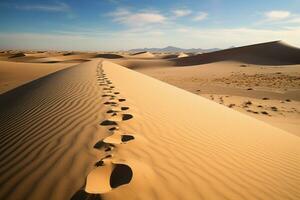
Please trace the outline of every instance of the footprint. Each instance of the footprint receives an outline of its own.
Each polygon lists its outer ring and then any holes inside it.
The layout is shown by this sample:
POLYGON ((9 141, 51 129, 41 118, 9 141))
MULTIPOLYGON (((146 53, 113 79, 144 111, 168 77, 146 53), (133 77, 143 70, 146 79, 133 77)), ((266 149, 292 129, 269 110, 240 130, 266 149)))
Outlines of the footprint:
POLYGON ((92 170, 87 177, 86 185, 85 190, 87 193, 94 194, 102 194, 111 191, 111 190, 126 184, 129 184, 132 179, 133 175, 132 169, 127 165, 126 164, 110 163, 111 162, 105 163, 104 161, 104 165, 96 168, 97 169, 92 170))
POLYGON ((108 130, 110 131, 114 131, 119 129, 120 128, 116 126, 116 127, 109 128, 108 130))
POLYGON ((120 144, 125 143, 129 141, 134 139, 134 136, 127 134, 122 134, 122 132, 117 130, 115 130, 112 135, 104 139, 103 142, 104 142, 108 144, 120 144))
POLYGON ((119 99, 119 102, 123 102, 127 100, 125 99, 119 99))
POLYGON ((119 112, 114 110, 109 110, 105 113, 114 113, 119 112))
POLYGON ((105 126, 117 125, 117 123, 115 121, 105 120, 104 121, 100 123, 100 125, 105 126))
POLYGON ((134 136, 130 135, 122 135, 121 141, 123 142, 127 142, 134 139, 134 136))
POLYGON ((103 104, 108 105, 116 105, 118 103, 114 102, 106 102, 103 104))
POLYGON ((114 113, 111 118, 108 119, 111 121, 125 121, 130 119, 134 117, 130 114, 120 114, 114 113))
POLYGON ((101 140, 97 142, 94 146, 95 149, 100 149, 105 148, 109 146, 110 145, 104 142, 102 141, 104 140, 101 140))
POLYGON ((114 111, 113 112, 109 111, 109 113, 117 112, 127 110, 130 108, 128 107, 115 107, 112 109, 110 109, 114 111))
POLYGON ((94 146, 94 148, 100 150, 101 149, 105 149, 105 150, 109 148, 111 149, 115 147, 113 144, 110 144, 103 141, 105 140, 101 140, 97 142, 94 146))
POLYGON ((124 114, 123 113, 122 118, 123 121, 128 120, 134 117, 130 114, 124 114))
POLYGON ((104 161, 102 160, 98 161, 95 163, 96 168, 97 167, 102 166, 104 165, 104 161))
POLYGON ((101 194, 93 194, 87 193, 87 192, 83 190, 80 190, 74 194, 71 198, 71 200, 102 200, 102 199, 100 195, 101 194))
POLYGON ((116 97, 113 95, 109 95, 106 94, 102 95, 102 97, 116 97))
POLYGON ((121 94, 118 92, 114 92, 114 94, 121 94))
POLYGON ((116 188, 122 185, 127 184, 131 181, 133 174, 133 173, 131 169, 128 165, 122 164, 117 164, 114 169, 111 175, 110 180, 110 185, 112 188, 116 188))

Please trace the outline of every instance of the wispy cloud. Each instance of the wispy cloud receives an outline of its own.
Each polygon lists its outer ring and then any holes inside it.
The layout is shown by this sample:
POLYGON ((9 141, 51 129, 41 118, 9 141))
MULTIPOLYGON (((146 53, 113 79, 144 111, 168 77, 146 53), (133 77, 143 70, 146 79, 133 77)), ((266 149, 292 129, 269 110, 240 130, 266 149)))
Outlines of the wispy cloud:
POLYGON ((177 17, 181 17, 189 15, 193 12, 192 11, 187 9, 177 9, 172 11, 175 16, 177 17))
POLYGON ((146 11, 132 12, 126 9, 122 8, 123 9, 118 9, 113 12, 109 13, 110 14, 108 15, 113 17, 113 21, 130 26, 141 26, 151 24, 161 24, 165 22, 167 18, 163 15, 156 11, 146 11))
POLYGON ((37 4, 19 5, 15 5, 16 9, 23 10, 34 11, 38 11, 55 12, 69 12, 71 10, 69 5, 65 3, 61 2, 56 2, 58 3, 50 4, 37 4))
POLYGON ((289 11, 277 10, 271 10, 273 11, 269 11, 265 13, 266 20, 269 21, 274 21, 283 20, 288 18, 292 15, 291 14, 289 11))
POLYGON ((264 18, 256 23, 256 24, 260 25, 258 24, 296 24, 300 25, 300 15, 289 11, 283 10, 273 10, 263 13, 264 18))
POLYGON ((209 13, 204 12, 200 12, 192 19, 195 21, 201 21, 207 18, 208 14, 209 13))

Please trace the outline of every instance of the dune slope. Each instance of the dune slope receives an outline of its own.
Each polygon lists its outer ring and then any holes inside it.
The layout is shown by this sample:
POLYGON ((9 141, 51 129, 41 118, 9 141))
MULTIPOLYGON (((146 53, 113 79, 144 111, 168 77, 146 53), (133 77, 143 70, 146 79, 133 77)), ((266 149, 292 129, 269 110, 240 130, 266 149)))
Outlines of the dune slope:
POLYGON ((280 41, 274 41, 276 42, 271 42, 252 45, 222 50, 210 53, 206 53, 198 55, 188 57, 178 58, 173 60, 176 64, 180 66, 185 65, 195 65, 204 64, 226 60, 230 60, 242 62, 250 64, 265 65, 279 65, 300 64, 300 49, 295 47, 290 46, 280 41))
POLYGON ((300 154, 300 138, 259 121, 193 94, 111 63, 104 61, 103 66, 103 71, 126 100, 133 118, 125 123, 118 123, 119 130, 133 135, 136 139, 124 145, 120 145, 111 158, 116 161, 121 160, 131 167, 134 175, 130 183, 103 195, 105 199, 235 199, 298 199, 300 194, 300 176, 298 172, 300 168, 299 158, 300 154))
POLYGON ((83 186, 87 174, 97 160, 97 155, 93 148, 94 144, 102 137, 101 132, 101 127, 97 126, 102 116, 101 91, 97 82, 96 69, 99 61, 93 61, 88 63, 65 69, 24 85, 8 92, 0 96, 0 174, 0 199, 69 199, 77 190, 83 186))
POLYGON ((53 64, 39 63, 26 63, 16 62, 0 61, 0 77, 1 75, 0 84, 0 94, 1 94, 19 86, 26 83, 36 79, 54 72, 71 66, 75 64, 71 63, 57 63, 53 64))

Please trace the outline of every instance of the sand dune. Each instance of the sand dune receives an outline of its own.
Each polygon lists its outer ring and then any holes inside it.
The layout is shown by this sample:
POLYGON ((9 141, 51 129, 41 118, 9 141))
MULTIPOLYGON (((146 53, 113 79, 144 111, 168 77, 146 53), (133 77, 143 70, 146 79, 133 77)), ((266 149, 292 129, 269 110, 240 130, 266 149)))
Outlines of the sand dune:
POLYGON ((26 55, 23 53, 17 53, 12 55, 8 58, 15 58, 20 57, 24 57, 26 55))
POLYGON ((62 56, 49 57, 35 60, 32 60, 32 62, 86 62, 91 60, 95 58, 115 59, 123 58, 123 56, 113 53, 91 53, 79 52, 75 53, 69 52, 71 53, 66 53, 62 56))
POLYGON ((182 52, 177 56, 179 58, 188 57, 189 55, 182 52))
POLYGON ((288 45, 280 41, 271 42, 240 47, 218 51, 210 53, 206 53, 194 56, 186 57, 184 58, 174 59, 175 63, 180 66, 185 65, 195 65, 204 64, 221 61, 237 61, 246 63, 250 64, 265 65, 279 65, 300 64, 300 49, 288 45))
POLYGON ((211 101, 113 63, 97 59, 55 73, 10 91, 0 97, 0 136, 0 169, 1 173, 0 180, 0 199, 107 199, 296 199, 300 197, 299 176, 300 138, 211 101))
POLYGON ((74 65, 74 63, 57 63, 55 64, 33 63, 11 62, 5 61, 0 61, 0 77, 1 75, 0 84, 0 94, 1 94, 19 86, 31 81, 42 77, 49 74, 74 65))
POLYGON ((98 54, 93 57, 98 58, 103 58, 112 59, 123 58, 123 56, 116 54, 104 53, 102 54, 98 54))
POLYGON ((43 58, 34 59, 30 60, 30 62, 41 63, 50 63, 67 62, 73 62, 77 63, 90 61, 96 54, 94 53, 65 53, 64 55, 54 56, 50 56, 43 58))
POLYGON ((146 52, 140 52, 131 54, 130 57, 139 58, 154 58, 155 56, 153 53, 145 51, 146 52))
POLYGON ((52 63, 65 62, 72 63, 70 62, 77 63, 85 62, 89 61, 97 55, 97 53, 85 52, 41 52, 43 53, 35 52, 31 52, 26 51, 22 52, 18 52, 14 53, 15 52, 4 53, 0 54, 0 60, 5 61, 17 62, 38 63, 52 63))
POLYGON ((162 59, 167 59, 178 58, 178 55, 176 54, 163 54, 158 57, 162 59))
POLYGON ((173 61, 172 63, 171 61, 158 59, 159 60, 153 59, 149 60, 141 59, 116 59, 118 60, 114 60, 113 62, 121 65, 126 67, 130 69, 139 70, 147 69, 150 68, 152 69, 164 67, 169 67, 174 65, 173 61))
POLYGON ((6 61, 19 62, 31 62, 32 60, 44 58, 56 56, 60 56, 61 54, 57 52, 41 52, 23 51, 14 52, 12 51, 8 51, 10 52, 0 54, 0 60, 6 61))

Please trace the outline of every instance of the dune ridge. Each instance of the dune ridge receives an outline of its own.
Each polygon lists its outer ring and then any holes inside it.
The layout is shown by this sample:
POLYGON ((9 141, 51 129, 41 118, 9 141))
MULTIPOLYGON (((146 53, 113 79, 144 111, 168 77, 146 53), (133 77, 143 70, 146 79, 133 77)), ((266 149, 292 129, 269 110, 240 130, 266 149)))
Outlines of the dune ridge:
POLYGON ((242 62, 250 64, 265 65, 281 65, 300 64, 300 49, 286 44, 280 41, 273 41, 275 42, 270 42, 239 47, 208 53, 201 54, 193 56, 186 57, 174 59, 173 60, 178 66, 189 65, 197 65, 229 60, 242 62))
POLYGON ((98 77, 99 85, 102 86, 104 105, 108 107, 108 111, 106 111, 108 119, 103 120, 100 124, 102 126, 109 127, 109 135, 95 144, 94 148, 103 152, 99 152, 102 157, 95 165, 96 166, 88 175, 86 179, 86 183, 84 190, 80 190, 72 196, 71 200, 80 199, 88 199, 96 195, 97 198, 101 198, 100 194, 106 193, 116 188, 126 184, 130 183, 133 175, 132 169, 123 161, 119 161, 114 159, 114 152, 119 146, 117 145, 122 145, 134 139, 134 136, 127 134, 122 133, 118 125, 119 122, 126 121, 132 119, 132 115, 127 113, 130 107, 122 107, 119 102, 124 102, 127 100, 123 98, 119 99, 118 100, 119 92, 114 91, 117 89, 112 85, 112 81, 107 78, 102 69, 100 64, 97 69, 98 73, 98 77), (123 111, 126 113, 124 115, 123 111))
POLYGON ((150 52, 146 51, 142 51, 144 52, 139 52, 131 54, 131 57, 138 58, 153 58, 156 56, 150 52))

